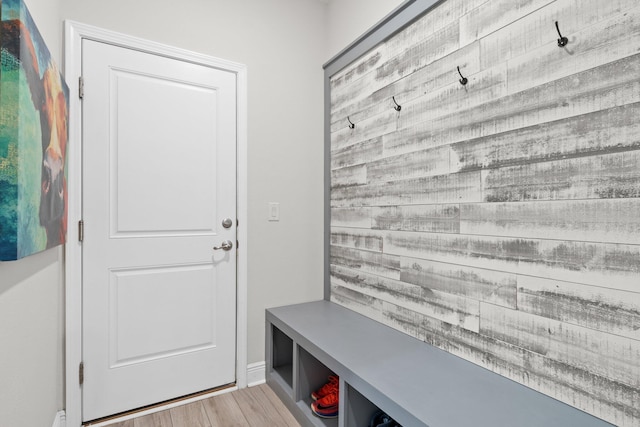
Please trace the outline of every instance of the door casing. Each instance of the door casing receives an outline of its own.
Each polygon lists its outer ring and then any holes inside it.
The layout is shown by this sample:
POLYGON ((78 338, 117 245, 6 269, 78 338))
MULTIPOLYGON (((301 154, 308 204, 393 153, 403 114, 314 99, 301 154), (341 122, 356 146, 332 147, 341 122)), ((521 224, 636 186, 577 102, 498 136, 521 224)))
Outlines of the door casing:
POLYGON ((247 71, 245 65, 185 50, 72 21, 65 21, 64 50, 64 75, 70 89, 70 116, 68 156, 68 233, 65 251, 65 374, 66 424, 71 427, 80 427, 82 423, 82 391, 79 381, 79 367, 82 360, 82 246, 79 240, 78 224, 82 217, 82 110, 79 95, 79 79, 81 75, 82 53, 82 39, 89 39, 145 52, 213 67, 235 73, 237 80, 237 190, 238 241, 237 278, 236 386, 243 389, 247 384, 247 223, 248 218, 247 199, 247 71))

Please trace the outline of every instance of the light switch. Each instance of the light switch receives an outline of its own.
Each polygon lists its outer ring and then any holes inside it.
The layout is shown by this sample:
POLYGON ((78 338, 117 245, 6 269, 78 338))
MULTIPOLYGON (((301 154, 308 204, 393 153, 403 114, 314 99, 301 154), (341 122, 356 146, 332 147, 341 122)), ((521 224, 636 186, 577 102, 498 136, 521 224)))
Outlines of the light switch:
POLYGON ((279 203, 277 202, 269 202, 268 207, 268 220, 271 221, 279 221, 279 203))

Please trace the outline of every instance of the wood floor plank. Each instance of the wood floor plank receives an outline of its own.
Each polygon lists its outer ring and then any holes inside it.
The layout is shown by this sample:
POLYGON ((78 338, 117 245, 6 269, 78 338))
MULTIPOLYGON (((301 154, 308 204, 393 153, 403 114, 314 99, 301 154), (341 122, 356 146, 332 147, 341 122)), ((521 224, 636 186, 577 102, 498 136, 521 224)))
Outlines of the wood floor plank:
POLYGON ((248 389, 242 389, 233 395, 241 409, 243 414, 247 420, 247 425, 254 427, 266 427, 270 425, 263 413, 262 407, 248 391, 248 389))
POLYGON ((262 402, 262 398, 267 399, 262 392, 262 397, 252 388, 246 388, 234 393, 234 396, 238 402, 239 405, 248 422, 248 425, 252 427, 268 427, 275 426, 280 424, 277 415, 273 415, 272 411, 267 412, 262 402))
POLYGON ((116 423, 109 426, 110 427, 134 427, 134 421, 135 420, 132 419, 128 420, 116 423))
POLYGON ((134 419, 133 427, 172 427, 172 422, 169 410, 165 410, 160 412, 154 413, 134 419))
POLYGON ((226 393, 202 401, 206 414, 207 414, 212 427, 243 427, 249 425, 249 424, 236 400, 233 395, 238 392, 231 393, 226 393))
POLYGON ((249 389, 245 389, 219 395, 203 400, 180 406, 159 412, 112 424, 108 427, 248 427, 268 427, 277 426, 300 427, 300 425, 286 407, 267 385, 263 384, 249 389))
POLYGON ((300 427, 300 425, 296 419, 286 407, 280 399, 268 385, 264 384, 259 386, 269 400, 269 401, 287 426, 292 427, 300 427))
POLYGON ((198 401, 190 404, 176 407, 170 409, 171 419, 173 423, 173 427, 212 427, 202 402, 198 401))
POLYGON ((280 425, 285 425, 291 427, 299 427, 300 425, 286 408, 280 400, 266 384, 248 388, 248 392, 259 402, 264 409, 264 414, 269 418, 275 420, 280 420, 280 425))

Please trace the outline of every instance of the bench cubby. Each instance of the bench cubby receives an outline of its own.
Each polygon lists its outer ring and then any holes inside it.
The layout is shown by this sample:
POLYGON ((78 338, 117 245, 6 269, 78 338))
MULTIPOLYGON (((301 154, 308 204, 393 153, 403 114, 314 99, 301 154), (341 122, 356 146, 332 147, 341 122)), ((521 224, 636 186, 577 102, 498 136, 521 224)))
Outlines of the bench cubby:
POLYGON ((344 394, 344 401, 349 403, 345 404, 341 411, 344 415, 344 427, 352 427, 369 426, 369 422, 373 414, 377 412, 380 409, 350 385, 342 380, 341 389, 344 394))
POLYGON ((279 377, 285 387, 289 390, 291 390, 293 386, 293 340, 278 329, 273 326, 272 343, 272 369, 279 377))
POLYGON ((313 420, 313 424, 319 426, 334 427, 338 427, 338 419, 325 419, 314 416, 311 410, 311 404, 312 402, 311 393, 321 387, 326 383, 329 376, 335 374, 330 369, 302 347, 296 346, 297 351, 298 369, 296 393, 294 397, 298 408, 304 414, 305 418, 313 420))

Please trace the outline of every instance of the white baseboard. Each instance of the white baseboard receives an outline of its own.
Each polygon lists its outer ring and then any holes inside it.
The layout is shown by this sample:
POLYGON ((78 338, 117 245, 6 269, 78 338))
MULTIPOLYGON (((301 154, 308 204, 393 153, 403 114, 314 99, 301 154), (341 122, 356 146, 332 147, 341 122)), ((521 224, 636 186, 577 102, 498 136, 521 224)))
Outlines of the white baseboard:
POLYGON ((248 387, 259 385, 265 383, 266 379, 266 365, 264 361, 247 365, 247 383, 248 387))
POLYGON ((66 427, 66 415, 64 411, 60 411, 56 413, 54 420, 52 424, 52 427, 66 427))

